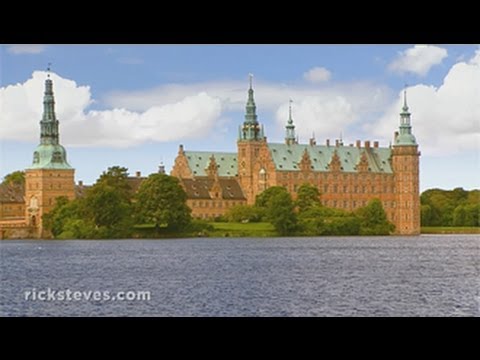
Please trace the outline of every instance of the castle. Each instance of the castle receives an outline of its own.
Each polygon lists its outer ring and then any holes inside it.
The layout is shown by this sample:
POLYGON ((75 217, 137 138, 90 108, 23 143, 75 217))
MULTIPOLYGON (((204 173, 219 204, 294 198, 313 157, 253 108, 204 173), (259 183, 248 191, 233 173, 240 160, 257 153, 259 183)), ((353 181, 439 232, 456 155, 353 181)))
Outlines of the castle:
MULTIPOLYGON (((239 128, 236 153, 201 151, 186 151, 181 144, 171 174, 179 179, 187 194, 187 205, 191 208, 193 217, 210 219, 223 215, 234 205, 253 204, 257 195, 271 186, 285 186, 295 199, 298 187, 307 182, 319 188, 323 205, 351 211, 366 205, 370 199, 380 198, 389 220, 395 224, 397 234, 416 235, 420 233, 419 158, 418 146, 412 132, 409 111, 404 94, 404 103, 400 116, 400 126, 394 137, 394 144, 387 148, 379 147, 378 141, 344 145, 341 140, 336 140, 334 144, 327 140, 325 145, 317 145, 313 138, 308 144, 298 144, 290 106, 284 143, 268 143, 262 126, 258 121, 251 78, 244 122, 239 128)), ((42 238, 49 237, 43 226, 42 216, 53 208, 57 197, 62 196, 72 199, 83 195, 85 188, 80 181, 77 186, 74 181, 74 170, 67 161, 67 154, 59 139, 59 122, 56 116, 52 81, 48 75, 45 84, 43 117, 40 123, 40 143, 34 151, 32 165, 25 170, 25 186, 6 184, 0 186, 0 238, 42 238)), ((135 176, 128 179, 135 191, 144 178, 138 171, 135 176)))
POLYGON ((411 128, 410 114, 404 93, 404 103, 400 116, 399 131, 395 132, 393 146, 382 148, 377 141, 344 145, 341 140, 336 140, 334 144, 327 140, 325 145, 317 145, 313 138, 308 144, 299 144, 296 139, 291 107, 286 126, 284 143, 269 143, 258 120, 251 78, 244 123, 239 127, 236 153, 186 151, 181 144, 171 174, 178 177, 188 196, 187 203, 192 210, 192 216, 200 218, 214 218, 224 214, 233 206, 243 204, 253 204, 257 195, 271 186, 284 186, 296 198, 297 189, 305 182, 317 187, 321 194, 322 203, 326 206, 352 211, 366 205, 368 201, 374 198, 380 199, 390 221, 396 225, 396 234, 415 235, 420 234, 419 161, 420 152, 411 128))

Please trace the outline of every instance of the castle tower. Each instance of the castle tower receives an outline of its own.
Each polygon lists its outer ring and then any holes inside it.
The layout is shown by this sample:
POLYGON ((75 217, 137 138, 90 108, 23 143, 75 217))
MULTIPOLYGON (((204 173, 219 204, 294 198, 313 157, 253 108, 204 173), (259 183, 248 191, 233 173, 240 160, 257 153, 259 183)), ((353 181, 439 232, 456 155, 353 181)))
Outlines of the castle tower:
POLYGON ((74 169, 67 163, 66 151, 64 147, 60 145, 59 138, 59 122, 56 117, 54 108, 55 104, 53 90, 53 84, 48 73, 45 83, 43 118, 40 122, 41 133, 40 136, 40 143, 34 151, 32 165, 26 169, 26 187, 25 191, 26 211, 26 216, 27 224, 31 226, 35 229, 35 236, 40 238, 49 237, 49 234, 43 229, 43 215, 47 213, 54 207, 56 197, 65 196, 70 199, 74 199, 75 195, 74 188, 74 169))
POLYGON ((396 226, 396 233, 404 235, 416 235, 420 234, 420 207, 419 184, 419 161, 420 153, 418 150, 418 145, 412 131, 410 116, 408 109, 405 89, 404 94, 404 105, 400 114, 400 124, 398 134, 396 131, 392 154, 392 163, 395 179, 395 189, 396 206, 394 222, 396 226))
POLYGON ((292 114, 292 108, 291 103, 292 105, 292 100, 290 100, 289 109, 289 118, 287 122, 286 129, 285 143, 288 145, 296 144, 297 142, 296 138, 295 137, 295 127, 293 123, 292 114))
POLYGON ((254 93, 252 85, 252 81, 253 75, 250 74, 250 86, 248 92, 248 97, 246 107, 245 120, 239 128, 239 138, 237 142, 238 154, 238 174, 240 183, 249 204, 254 204, 256 192, 254 184, 254 175, 256 179, 258 174, 254 174, 254 166, 260 155, 260 151, 266 144, 266 138, 264 137, 263 128, 257 120, 256 107, 254 99, 254 93))

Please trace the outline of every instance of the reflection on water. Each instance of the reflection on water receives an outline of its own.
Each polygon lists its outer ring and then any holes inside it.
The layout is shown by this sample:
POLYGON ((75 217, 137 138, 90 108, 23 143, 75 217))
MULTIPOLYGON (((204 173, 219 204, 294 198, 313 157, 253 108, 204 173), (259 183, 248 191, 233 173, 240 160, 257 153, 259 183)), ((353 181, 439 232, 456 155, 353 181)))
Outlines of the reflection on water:
POLYGON ((336 238, 204 239, 90 241, 0 241, 0 316, 361 316, 480 316, 480 240, 477 235, 443 235, 414 237, 350 237, 336 238), (106 291, 110 292, 149 291, 151 296, 150 301, 106 301, 93 299, 41 301, 25 300, 25 291, 40 291, 48 289, 59 291, 74 291, 83 292, 106 291))

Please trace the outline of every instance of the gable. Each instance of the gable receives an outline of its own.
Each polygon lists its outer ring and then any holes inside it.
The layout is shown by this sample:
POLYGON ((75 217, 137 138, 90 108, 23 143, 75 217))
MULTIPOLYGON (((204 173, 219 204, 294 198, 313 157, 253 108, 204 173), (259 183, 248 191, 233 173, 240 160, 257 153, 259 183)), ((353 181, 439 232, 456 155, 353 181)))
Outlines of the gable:
POLYGON ((360 160, 362 153, 366 153, 370 171, 376 173, 393 173, 389 159, 391 155, 391 148, 360 148, 353 146, 330 146, 322 145, 292 144, 290 145, 278 143, 269 143, 268 146, 270 153, 275 165, 276 170, 283 171, 300 171, 300 164, 303 154, 306 148, 310 158, 312 171, 321 172, 325 172, 329 171, 329 165, 336 150, 341 166, 341 171, 346 172, 357 172, 356 167, 360 160))
POLYGON ((185 156, 187 159, 189 167, 195 177, 200 176, 207 176, 206 170, 208 167, 210 161, 210 157, 213 155, 217 164, 218 168, 218 176, 223 177, 233 177, 237 176, 238 171, 237 158, 237 154, 235 153, 199 151, 195 152, 191 151, 185 151, 185 156))

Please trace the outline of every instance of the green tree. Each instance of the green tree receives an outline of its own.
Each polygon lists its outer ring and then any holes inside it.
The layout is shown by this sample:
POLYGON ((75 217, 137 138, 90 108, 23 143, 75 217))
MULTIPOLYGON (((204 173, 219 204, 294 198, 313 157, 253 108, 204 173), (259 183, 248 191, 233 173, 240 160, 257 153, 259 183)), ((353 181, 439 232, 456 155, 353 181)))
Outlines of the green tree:
POLYGON ((290 195, 285 188, 280 188, 284 191, 278 191, 271 196, 270 196, 266 205, 266 217, 280 235, 287 235, 291 234, 296 230, 297 220, 294 210, 294 204, 290 195))
POLYGON ((256 206, 262 208, 266 208, 270 198, 277 194, 286 192, 285 188, 281 186, 273 186, 265 190, 261 193, 256 196, 255 205, 256 206))
POLYGON ((453 226, 465 226, 466 220, 466 214, 465 207, 464 205, 460 205, 456 207, 453 213, 453 226))
MULTIPOLYGON (((77 199, 69 201, 67 197, 62 196, 57 198, 54 208, 49 212, 43 216, 43 223, 45 228, 52 233, 55 238, 58 238, 66 230, 65 227, 68 221, 75 220, 79 220, 86 217, 83 199, 77 199)), ((77 238, 75 234, 71 234, 70 238, 77 238)))
POLYGON ((365 235, 387 235, 394 231, 394 225, 388 221, 387 217, 382 205, 381 201, 378 199, 370 200, 367 206, 361 208, 356 211, 356 215, 359 217, 361 226, 360 230, 360 234, 365 235))
POLYGON ((121 196, 130 201, 132 197, 132 189, 130 185, 127 180, 129 175, 127 168, 118 166, 113 166, 104 171, 97 180, 95 185, 106 185, 111 187, 115 189, 121 196))
POLYGON ((421 225, 424 226, 431 226, 432 222, 432 208, 430 205, 424 204, 425 205, 421 205, 421 225))
POLYGON ((2 185, 24 185, 25 183, 25 172, 23 171, 15 171, 11 173, 6 175, 3 180, 2 185))
POLYGON ((264 209, 249 205, 237 205, 230 208, 225 215, 228 222, 259 222, 264 216, 264 209))
POLYGON ((102 237, 112 238, 113 237, 119 238, 130 237, 133 225, 133 212, 130 200, 126 198, 122 188, 115 188, 103 182, 97 182, 92 188, 88 190, 85 199, 85 207, 88 219, 92 221, 96 228, 101 230, 102 237))
POLYGON ((480 226, 480 203, 476 203, 478 204, 469 204, 465 205, 465 211, 464 226, 480 226))
POLYGON ((177 178, 164 174, 153 174, 143 181, 136 195, 136 211, 138 214, 138 218, 155 224, 157 231, 162 226, 174 231, 185 229, 191 221, 191 210, 186 204, 187 196, 184 190, 181 186, 177 178))
POLYGON ((321 205, 320 198, 320 193, 317 187, 313 185, 307 184, 309 183, 304 183, 298 188, 297 197, 295 204, 298 208, 299 212, 303 212, 308 209, 317 206, 321 205))

